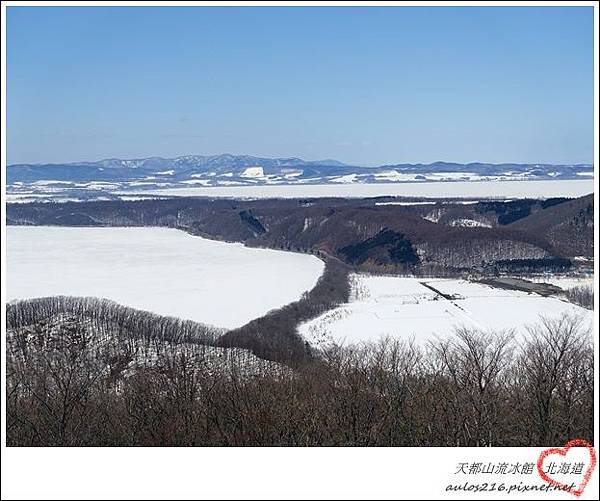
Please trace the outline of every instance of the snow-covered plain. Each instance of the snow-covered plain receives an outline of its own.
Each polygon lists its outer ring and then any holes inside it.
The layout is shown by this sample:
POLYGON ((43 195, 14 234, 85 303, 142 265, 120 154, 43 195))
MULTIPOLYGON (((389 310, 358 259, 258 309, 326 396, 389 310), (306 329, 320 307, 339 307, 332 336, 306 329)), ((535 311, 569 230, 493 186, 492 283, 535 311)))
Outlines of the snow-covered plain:
POLYGON ((594 179, 576 179, 561 181, 453 181, 402 183, 361 183, 282 185, 240 186, 234 187, 224 186, 189 188, 165 188, 143 190, 145 195, 152 194, 167 196, 200 197, 251 198, 273 198, 338 197, 356 198, 386 196, 402 196, 439 198, 456 197, 471 198, 475 197, 490 198, 530 198, 579 197, 594 192, 594 179))
POLYGON ((470 198, 476 197, 489 198, 528 198, 579 197, 594 192, 594 179, 589 179, 555 181, 546 180, 534 181, 469 181, 394 183, 369 184, 365 183, 356 183, 284 185, 232 186, 183 188, 171 188, 147 189, 142 192, 146 195, 153 194, 167 196, 191 196, 241 198, 292 198, 315 197, 343 197, 354 198, 384 196, 400 196, 445 198, 449 197, 470 198))
POLYGON ((386 336, 423 342, 436 337, 444 337, 453 333, 455 327, 465 326, 487 330, 514 330, 518 334, 524 334, 526 326, 538 323, 541 316, 552 317, 565 313, 582 314, 591 324, 592 312, 561 300, 523 292, 499 289, 466 280, 353 275, 352 297, 349 303, 343 305, 299 326, 299 333, 314 346, 325 346, 332 342, 345 344, 376 340, 386 336), (443 294, 453 296, 450 301, 424 285, 423 281, 443 294))
MULTIPOLYGON (((358 174, 321 178, 301 178, 303 171, 291 170, 280 175, 264 173, 261 167, 248 167, 236 178, 232 172, 218 174, 214 172, 190 174, 189 180, 175 179, 165 171, 137 180, 114 182, 96 181, 77 183, 47 181, 45 180, 28 183, 18 181, 7 185, 7 201, 14 203, 60 201, 105 200, 135 196, 158 196, 164 197, 183 196, 238 198, 254 199, 261 198, 281 198, 334 197, 355 198, 384 196, 464 199, 465 203, 473 203, 479 200, 506 200, 517 198, 579 197, 593 192, 594 178, 589 177, 567 180, 507 180, 486 178, 465 180, 459 177, 434 177, 430 179, 391 179, 373 176, 379 183, 364 183, 358 174), (326 180, 329 184, 322 184, 326 180)), ((380 203, 397 203, 393 201, 380 203)))
POLYGON ((274 309, 296 300, 315 285, 323 269, 323 263, 314 256, 280 251, 248 248, 240 244, 212 241, 167 228, 110 228, 20 227, 8 226, 7 231, 7 300, 56 295, 93 296, 111 299, 121 304, 165 315, 175 316, 227 328, 235 328, 274 309))

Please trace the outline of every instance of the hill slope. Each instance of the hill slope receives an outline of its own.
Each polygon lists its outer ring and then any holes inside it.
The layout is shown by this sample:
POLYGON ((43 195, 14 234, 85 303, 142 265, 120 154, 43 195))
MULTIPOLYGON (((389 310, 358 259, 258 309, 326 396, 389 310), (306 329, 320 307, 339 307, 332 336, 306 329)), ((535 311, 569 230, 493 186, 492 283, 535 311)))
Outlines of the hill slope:
POLYGON ((507 226, 513 229, 530 234, 534 233, 538 235, 550 244, 554 252, 566 257, 573 257, 578 256, 593 257, 594 229, 594 196, 592 194, 556 205, 530 215, 507 226))

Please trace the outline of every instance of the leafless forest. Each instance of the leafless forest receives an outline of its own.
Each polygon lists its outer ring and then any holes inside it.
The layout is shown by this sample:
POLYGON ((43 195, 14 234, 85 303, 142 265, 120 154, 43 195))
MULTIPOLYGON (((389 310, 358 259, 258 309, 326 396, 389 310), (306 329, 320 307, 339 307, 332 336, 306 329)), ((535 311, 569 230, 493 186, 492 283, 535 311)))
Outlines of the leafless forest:
POLYGON ((48 298, 11 304, 7 310, 7 445, 16 446, 533 446, 561 444, 574 436, 593 441, 593 354, 591 334, 576 317, 540 321, 523 339, 508 332, 457 331, 454 337, 421 346, 405 341, 384 340, 376 344, 330 348, 319 353, 312 352, 294 367, 258 358, 247 350, 216 347, 213 339, 221 333, 209 327, 128 309, 107 301, 67 298, 48 298))
POLYGON ((593 310, 594 302, 594 291, 593 287, 589 286, 578 286, 567 289, 565 296, 568 300, 573 303, 588 309, 593 310))

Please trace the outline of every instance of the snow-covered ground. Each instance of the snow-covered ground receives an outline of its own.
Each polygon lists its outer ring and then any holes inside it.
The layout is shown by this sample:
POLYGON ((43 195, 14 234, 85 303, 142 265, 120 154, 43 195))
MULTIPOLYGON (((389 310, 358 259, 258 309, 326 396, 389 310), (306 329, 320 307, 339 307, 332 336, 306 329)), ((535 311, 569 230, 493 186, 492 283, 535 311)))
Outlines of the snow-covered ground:
POLYGON ((212 241, 167 228, 83 228, 61 227, 20 227, 8 226, 7 231, 7 300, 56 295, 93 296, 111 299, 121 304, 161 314, 180 317, 227 328, 237 327, 274 309, 296 300, 314 286, 323 269, 323 263, 314 256, 271 250, 246 248, 241 244, 212 241))
POLYGON ((493 226, 488 223, 472 219, 466 218, 462 218, 451 221, 449 224, 450 226, 461 227, 487 227, 489 228, 493 226))
POLYGON ((565 290, 577 287, 594 287, 594 281, 592 276, 587 276, 577 277, 558 275, 550 275, 548 276, 538 276, 526 277, 528 280, 539 283, 548 283, 559 287, 565 290))
POLYGON ((315 197, 347 197, 354 198, 384 196, 405 196, 438 198, 455 197, 471 198, 475 197, 496 198, 525 198, 578 197, 594 192, 594 180, 590 179, 556 181, 470 181, 362 184, 340 183, 333 185, 306 184, 300 185, 267 185, 230 187, 226 186, 212 187, 147 189, 142 192, 146 195, 153 194, 168 196, 197 196, 243 198, 292 198, 315 197))
POLYGON ((256 167, 249 167, 247 168, 242 172, 241 177, 264 177, 264 171, 262 167, 258 166, 256 167))
POLYGON ((414 337, 416 341, 421 342, 438 336, 443 337, 451 334, 455 327, 462 326, 496 330, 514 329, 518 333, 523 333, 527 325, 537 324, 541 316, 550 317, 566 313, 582 314, 592 322, 592 312, 555 298, 550 298, 518 291, 499 289, 465 280, 352 275, 353 291, 350 302, 299 326, 299 333, 314 346, 324 346, 333 341, 340 343, 352 343, 376 340, 385 336, 407 339, 414 337), (450 295, 453 299, 447 299, 427 287, 423 282, 445 295, 450 295))
MULTIPOLYGON (((374 203, 377 206, 393 205, 406 206, 432 205, 441 204, 450 204, 471 205, 479 203, 480 200, 465 200, 461 201, 457 200, 454 200, 450 202, 442 201, 420 201, 416 202, 408 201, 410 202, 401 201, 379 202, 374 203)), ((502 199, 501 202, 509 202, 513 200, 507 199, 502 199)))

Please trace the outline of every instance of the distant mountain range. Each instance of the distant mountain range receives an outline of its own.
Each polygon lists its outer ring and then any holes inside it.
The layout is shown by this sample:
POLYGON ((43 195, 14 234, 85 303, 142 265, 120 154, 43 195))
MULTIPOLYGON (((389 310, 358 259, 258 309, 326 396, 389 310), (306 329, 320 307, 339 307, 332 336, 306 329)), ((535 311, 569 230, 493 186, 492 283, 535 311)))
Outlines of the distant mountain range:
POLYGON ((340 168, 349 168, 349 166, 335 160, 307 161, 297 158, 269 158, 240 155, 223 154, 211 156, 192 155, 169 158, 153 157, 138 159, 107 159, 94 162, 77 162, 57 164, 16 164, 8 166, 7 182, 27 182, 39 180, 78 181, 144 179, 154 175, 160 179, 166 176, 171 180, 184 180, 188 178, 194 179, 195 174, 211 176, 244 177, 244 172, 250 168, 261 168, 265 176, 284 175, 302 168, 308 172, 333 172, 340 168))
POLYGON ((193 155, 170 158, 153 157, 138 159, 107 159, 95 162, 78 162, 58 164, 16 164, 7 166, 7 193, 37 195, 62 192, 95 194, 160 188, 270 185, 382 183, 453 181, 540 180, 588 179, 593 176, 593 166, 589 164, 564 165, 503 163, 505 164, 436 162, 429 164, 398 164, 369 167, 350 165, 331 159, 308 161, 298 158, 270 158, 241 155, 222 154, 213 156, 193 155))

